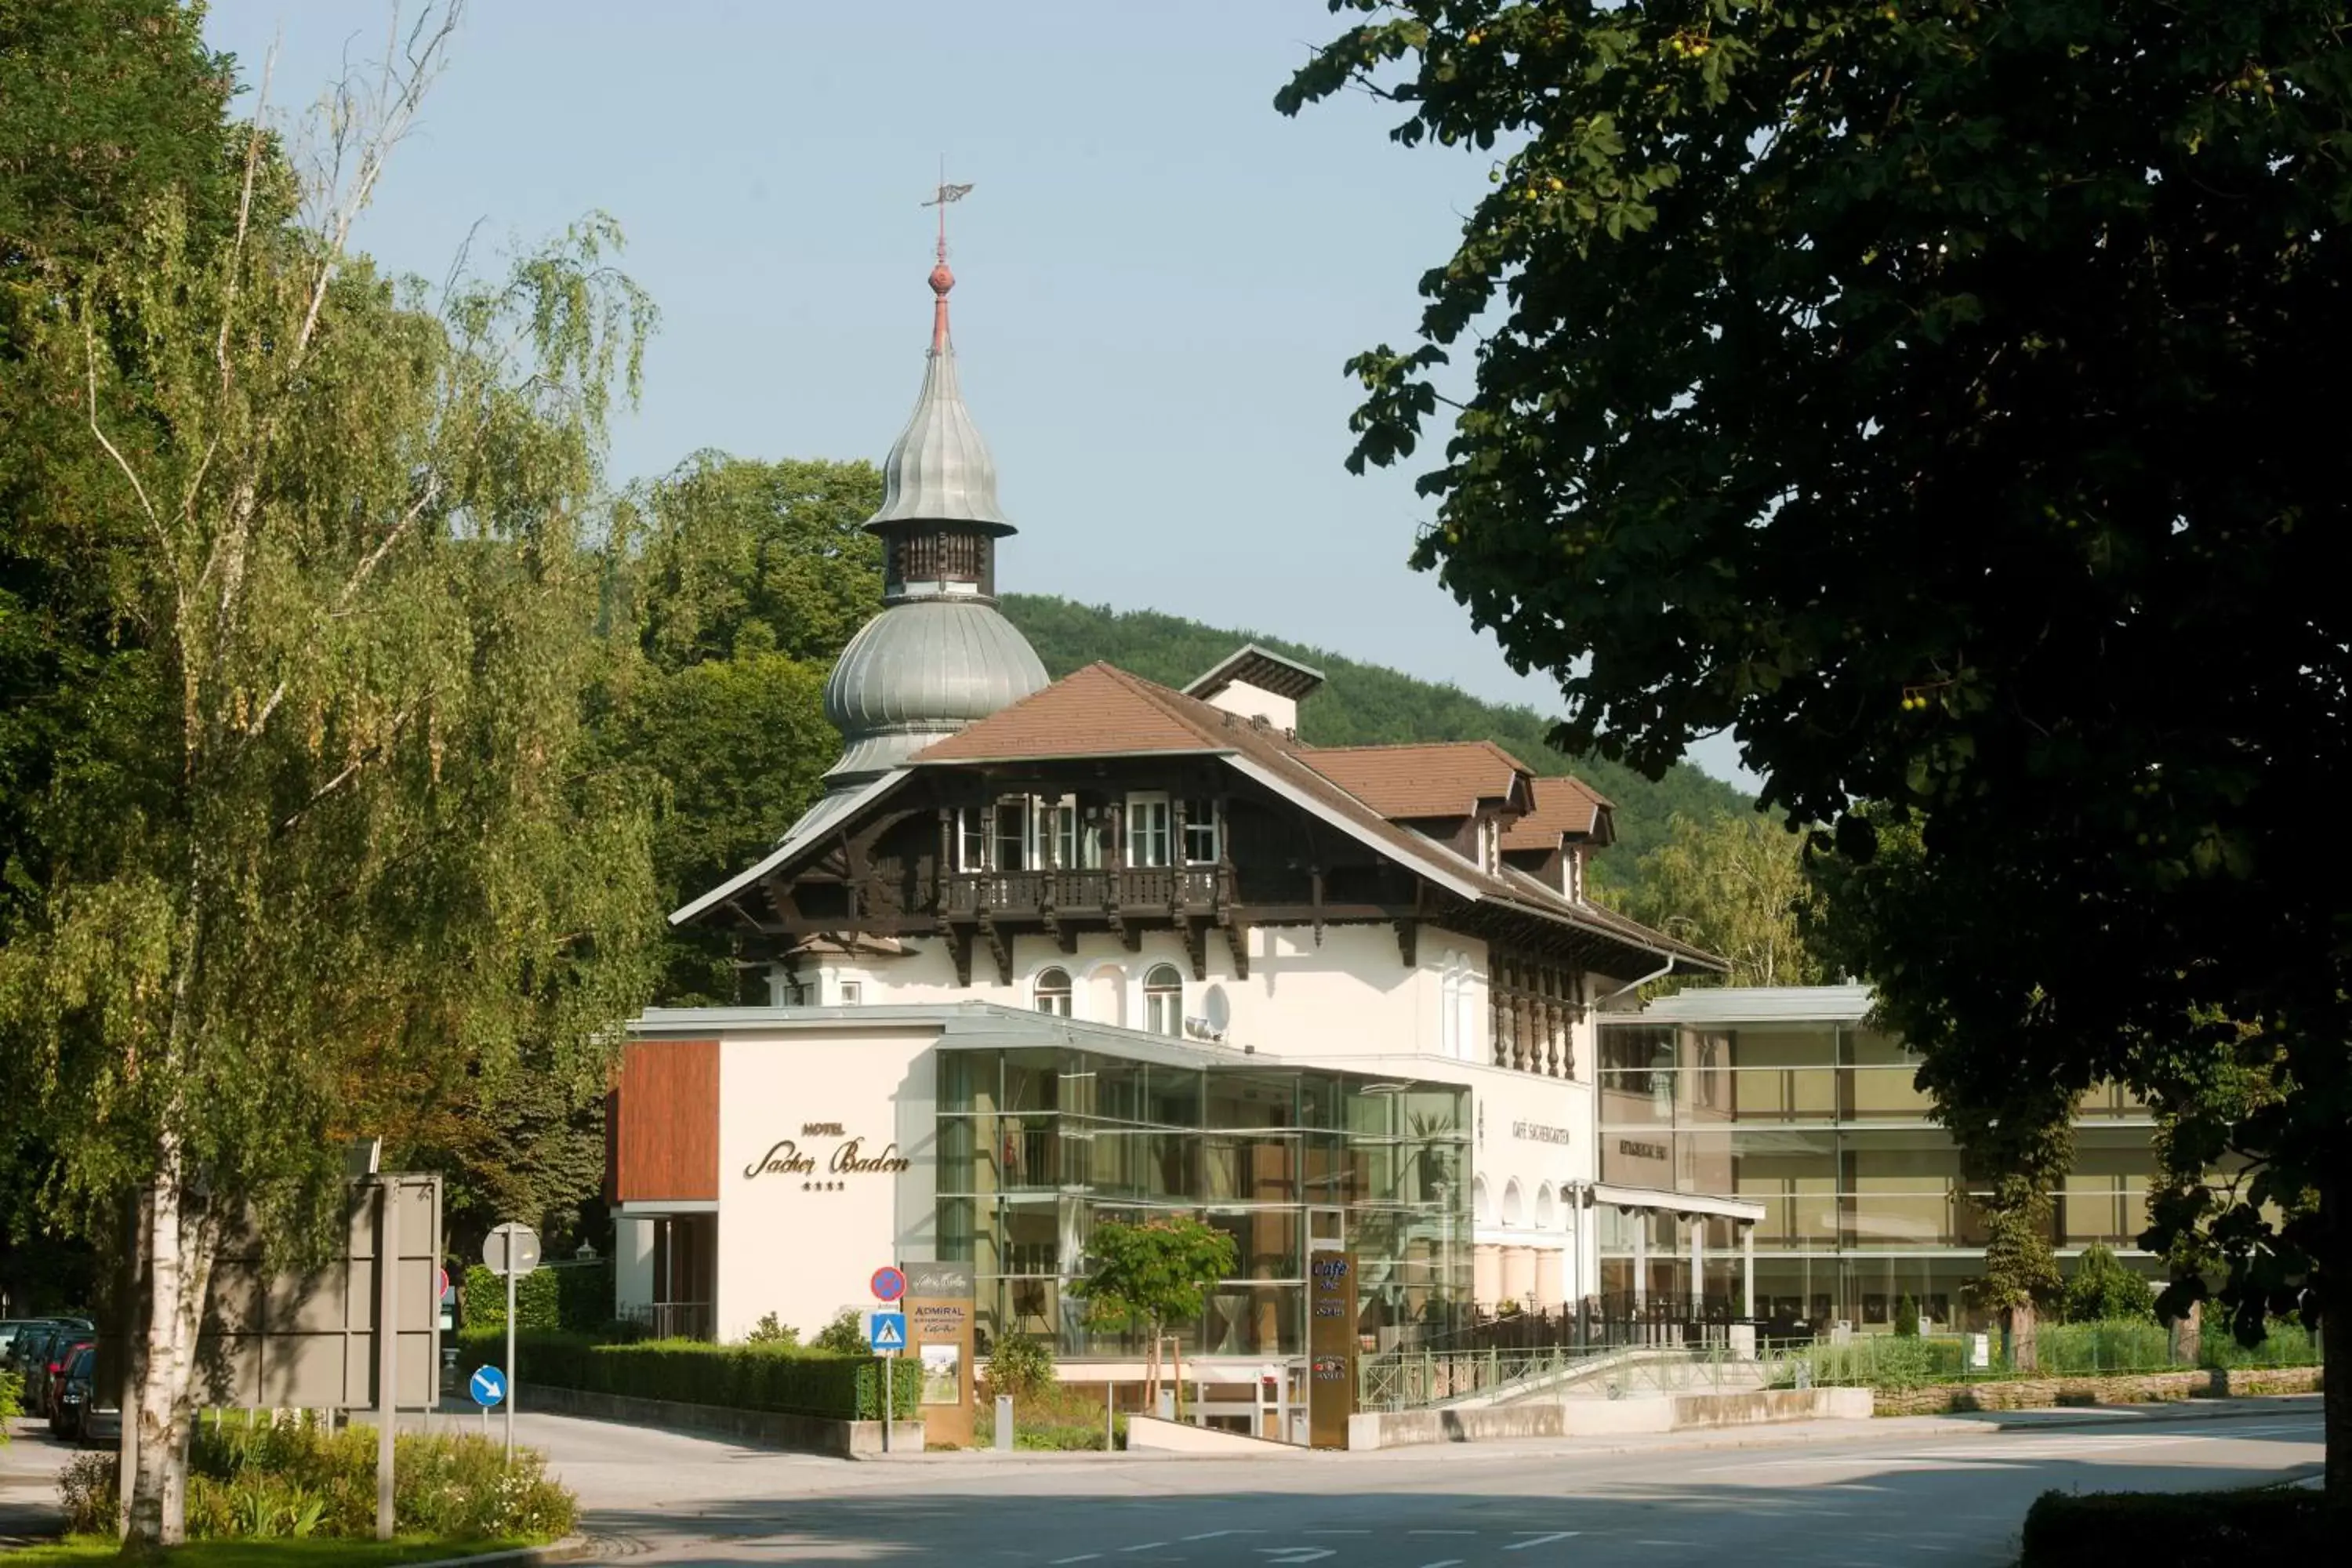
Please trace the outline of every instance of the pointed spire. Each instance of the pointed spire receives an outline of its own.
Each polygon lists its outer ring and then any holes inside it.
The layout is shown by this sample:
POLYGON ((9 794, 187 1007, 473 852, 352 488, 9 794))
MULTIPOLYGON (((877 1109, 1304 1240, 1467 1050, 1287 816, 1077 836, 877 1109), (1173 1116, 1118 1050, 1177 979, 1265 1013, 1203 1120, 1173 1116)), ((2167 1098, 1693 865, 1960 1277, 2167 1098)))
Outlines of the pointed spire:
POLYGON ((922 386, 912 416, 884 461, 885 494, 881 507, 865 525, 877 533, 892 524, 917 522, 967 522, 1000 537, 1017 531, 998 503, 993 462, 960 395, 949 325, 948 297, 956 281, 945 258, 944 205, 971 187, 941 185, 942 214, 935 263, 928 279, 935 297, 932 341, 922 386))

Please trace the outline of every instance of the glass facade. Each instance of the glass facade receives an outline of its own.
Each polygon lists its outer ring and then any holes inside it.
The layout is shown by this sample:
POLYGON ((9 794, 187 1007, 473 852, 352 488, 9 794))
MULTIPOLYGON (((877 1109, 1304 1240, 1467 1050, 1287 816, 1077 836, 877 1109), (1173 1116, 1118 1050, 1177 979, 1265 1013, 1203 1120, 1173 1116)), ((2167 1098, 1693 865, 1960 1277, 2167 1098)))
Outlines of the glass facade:
POLYGON ((1470 1297, 1469 1092, 1453 1086, 1376 1079, 1339 1072, 1223 1062, 1184 1065, 1045 1045, 1031 1047, 941 1050, 939 1068, 938 1258, 974 1265, 978 1336, 983 1348, 1009 1331, 1052 1340, 1062 1357, 1139 1354, 1143 1335, 1091 1329, 1069 1287, 1084 1275, 1087 1243, 1097 1222, 1179 1212, 1198 1215, 1234 1237, 1238 1264, 1197 1323, 1172 1326, 1188 1355, 1287 1356, 1306 1353, 1306 1273, 1309 1237, 1337 1235, 1358 1255, 1361 1332, 1380 1351, 1444 1334, 1470 1297))
MULTIPOLYGON (((1966 1321, 1963 1288, 1981 1271, 1983 1218, 1948 1134, 1930 1120, 1931 1098, 1913 1085, 1918 1059, 1897 1039, 1847 1023, 1685 1026, 1633 1020, 1600 1026, 1601 1178, 1604 1183, 1731 1196, 1763 1204, 1766 1216, 1755 1226, 1756 1313, 1777 1331, 1814 1331, 1839 1319, 1863 1329, 1891 1327, 1895 1300, 1907 1293, 1938 1323, 1966 1321)), ((2147 1107, 2118 1088, 2091 1094, 2079 1113, 2075 1168, 2053 1196, 2053 1241, 2063 1255, 2096 1242, 2127 1253, 2146 1223, 2145 1201, 2155 1169, 2147 1107)), ((1658 1215, 1638 1252, 1630 1237, 1601 1232, 1602 1289, 1629 1284, 1639 1255, 1652 1295, 1678 1295, 1689 1290, 1688 1233, 1672 1215, 1658 1215)), ((1706 1237, 1700 1294, 1714 1301, 1736 1275, 1728 1266, 1718 1275, 1713 1235, 1706 1237)))

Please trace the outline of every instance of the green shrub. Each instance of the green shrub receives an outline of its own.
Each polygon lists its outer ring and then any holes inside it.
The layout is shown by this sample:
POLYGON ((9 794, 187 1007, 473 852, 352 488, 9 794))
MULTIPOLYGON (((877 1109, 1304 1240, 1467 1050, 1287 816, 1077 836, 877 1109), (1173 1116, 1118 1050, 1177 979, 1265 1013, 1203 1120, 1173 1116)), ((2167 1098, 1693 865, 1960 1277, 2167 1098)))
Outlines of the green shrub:
POLYGON ((781 1323, 777 1313, 771 1311, 763 1314, 745 1338, 744 1343, 799 1346, 800 1340, 798 1328, 781 1323))
POLYGON ((2065 1283, 2061 1299, 2063 1314, 2069 1323, 2135 1321, 2155 1321, 2156 1291, 2148 1280, 2121 1262, 2108 1247, 2096 1244, 2085 1248, 2065 1283))
MULTIPOLYGON (((189 1534, 195 1539, 261 1539, 310 1536, 358 1539, 373 1537, 376 1503, 376 1434, 358 1425, 337 1431, 312 1420, 273 1423, 265 1417, 232 1415, 199 1423, 191 1441, 186 1514, 189 1534)), ((570 1532, 576 1520, 576 1498, 545 1475, 543 1456, 520 1448, 509 1468, 498 1443, 475 1433, 399 1433, 394 1443, 394 1518, 398 1531, 464 1540, 552 1540, 570 1532)), ((79 1457, 63 1473, 58 1483, 70 1533, 112 1534, 119 1525, 119 1463, 109 1454, 79 1457)))
POLYGON ((1898 1337, 1916 1339, 1920 1334, 1920 1314, 1916 1301, 1907 1292, 1898 1296, 1894 1317, 1894 1332, 1898 1337))
POLYGON ((986 1365, 984 1375, 990 1395, 1010 1394, 1018 1399, 1034 1397, 1055 1386, 1056 1372, 1052 1347, 1045 1342, 1024 1334, 1008 1334, 998 1340, 986 1365))
POLYGON ((2130 1563, 2137 1568, 2238 1568, 2249 1562, 2304 1553, 2320 1562, 2326 1541, 2335 1539, 2342 1548, 2326 1512, 2324 1493, 2296 1489, 2267 1489, 2236 1492, 2042 1494, 2026 1515, 2021 1534, 2021 1568, 2074 1568, 2089 1563, 2130 1563))
POLYGON ((838 1354, 871 1355, 863 1315, 854 1308, 843 1308, 818 1331, 812 1341, 812 1348, 838 1354))
MULTIPOLYGON (((1050 1383, 1042 1391, 1014 1400, 1014 1448, 1028 1451, 1100 1451, 1105 1448, 1104 1410, 1100 1396, 1050 1383)), ((992 1398, 982 1403, 975 1416, 974 1442, 983 1448, 993 1446, 995 1428, 995 1405, 992 1398)), ((1128 1418, 1122 1414, 1114 1416, 1114 1446, 1124 1448, 1128 1418)))
MULTIPOLYGON (((516 1317, 519 1330, 595 1331, 613 1321, 614 1312, 614 1271, 611 1259, 547 1265, 516 1279, 516 1317)), ((502 1277, 478 1263, 466 1269, 462 1328, 503 1328, 505 1318, 505 1283, 502 1277)))
MULTIPOLYGON (((617 1395, 840 1419, 878 1419, 883 1397, 881 1367, 869 1353, 844 1355, 807 1347, 774 1343, 729 1345, 678 1340, 609 1344, 585 1334, 528 1332, 519 1336, 516 1377, 520 1406, 528 1410, 533 1384, 617 1395)), ((460 1335, 461 1364, 473 1364, 472 1356, 492 1361, 503 1352, 502 1337, 486 1331, 460 1335)), ((911 1419, 919 1412, 921 1378, 912 1373, 892 1380, 896 1418, 911 1419)))
POLYGON ((21 1383, 15 1374, 0 1372, 0 1445, 5 1445, 9 1439, 12 1422, 21 1415, 21 1383))
POLYGON ((2319 1364, 2323 1358, 2320 1342, 2304 1325, 2288 1320, 2267 1323, 2264 1340, 2251 1347, 2239 1344, 2227 1323, 2209 1318, 2201 1327, 2199 1364, 2205 1367, 2227 1369, 2248 1367, 2300 1366, 2319 1364))

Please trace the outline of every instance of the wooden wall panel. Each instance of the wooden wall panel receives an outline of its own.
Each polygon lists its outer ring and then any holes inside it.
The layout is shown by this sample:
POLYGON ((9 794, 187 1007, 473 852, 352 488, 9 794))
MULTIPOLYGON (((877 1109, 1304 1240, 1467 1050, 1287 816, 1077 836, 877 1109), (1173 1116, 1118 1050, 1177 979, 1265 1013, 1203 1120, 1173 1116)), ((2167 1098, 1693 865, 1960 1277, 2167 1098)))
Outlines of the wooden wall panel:
POLYGON ((625 1049, 608 1117, 610 1196, 616 1201, 715 1200, 719 1195, 719 1047, 716 1040, 676 1041, 632 1041, 625 1049))

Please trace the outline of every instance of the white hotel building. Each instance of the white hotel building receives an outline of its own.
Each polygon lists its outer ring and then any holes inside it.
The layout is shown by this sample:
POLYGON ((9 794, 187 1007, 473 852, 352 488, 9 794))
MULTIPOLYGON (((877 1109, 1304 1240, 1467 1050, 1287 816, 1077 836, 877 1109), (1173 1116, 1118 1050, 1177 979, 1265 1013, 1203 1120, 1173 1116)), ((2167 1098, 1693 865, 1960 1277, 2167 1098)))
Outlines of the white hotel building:
MULTIPOLYGON (((1603 1182, 1597 1144, 1595 1014, 1664 973, 1719 970, 1719 961, 1589 902, 1583 869, 1611 837, 1611 805, 1575 779, 1540 777, 1491 743, 1320 749, 1297 739, 1297 712, 1321 682, 1317 671, 1250 646, 1177 691, 1099 663, 1050 684, 1032 648, 994 607, 996 545, 1014 531, 998 506, 994 469, 957 389, 941 261, 931 354, 916 412, 886 460, 886 500, 867 526, 887 542, 885 608, 844 650, 825 696, 845 746, 824 795, 761 859, 673 915, 725 928, 770 978, 767 1006, 652 1010, 635 1025, 614 1103, 610 1188, 619 1219, 620 1307, 676 1331, 737 1339, 767 1312, 808 1330, 866 1295, 877 1264, 940 1261, 971 1266, 981 1340, 1027 1331, 1115 1377, 1137 1347, 1087 1328, 1067 1295, 1097 1216, 1182 1208, 1230 1231, 1241 1262, 1189 1338, 1188 1355, 1254 1364, 1304 1353, 1307 1257, 1320 1246, 1355 1252, 1366 1349, 1445 1342, 1470 1303, 1552 1309, 1602 1294, 1602 1231, 1713 1248, 1712 1262, 1681 1279, 1724 1278, 1762 1203, 1603 1182)), ((1753 1315, 1734 1288, 1717 1315, 1753 1315)))

